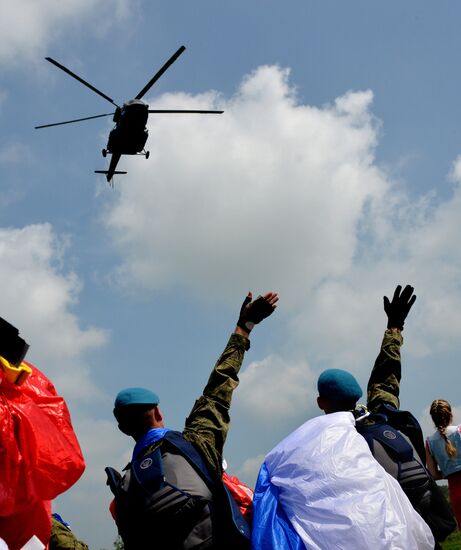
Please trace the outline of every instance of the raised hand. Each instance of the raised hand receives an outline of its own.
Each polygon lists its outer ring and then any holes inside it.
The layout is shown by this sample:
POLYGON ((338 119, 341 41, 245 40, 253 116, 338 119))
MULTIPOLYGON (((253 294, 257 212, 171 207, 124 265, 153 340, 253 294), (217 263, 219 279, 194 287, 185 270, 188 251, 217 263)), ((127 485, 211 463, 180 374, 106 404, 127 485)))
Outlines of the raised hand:
POLYGON ((413 294, 414 288, 408 284, 403 291, 401 285, 398 285, 395 290, 393 297, 391 302, 386 296, 383 297, 384 303, 384 309, 388 319, 387 328, 396 328, 403 330, 405 320, 416 299, 416 295, 413 294))
POLYGON ((268 292, 252 301, 252 293, 249 292, 244 301, 241 307, 240 313, 237 325, 239 327, 248 333, 252 330, 254 326, 273 313, 276 307, 276 304, 279 298, 277 293, 273 292, 268 292))

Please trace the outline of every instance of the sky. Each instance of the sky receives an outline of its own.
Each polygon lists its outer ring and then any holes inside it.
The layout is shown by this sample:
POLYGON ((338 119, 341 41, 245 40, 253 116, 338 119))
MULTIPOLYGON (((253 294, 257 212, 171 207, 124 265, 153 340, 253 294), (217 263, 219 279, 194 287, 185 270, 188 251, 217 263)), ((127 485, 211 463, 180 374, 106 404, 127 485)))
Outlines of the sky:
POLYGON ((232 426, 224 453, 231 472, 252 486, 266 453, 301 423, 320 413, 315 403, 318 373, 329 367, 350 369, 364 389, 386 326, 382 297, 391 296, 397 284, 413 284, 418 298, 405 323, 401 407, 413 411, 428 435, 433 430, 428 413, 433 398, 450 400, 461 423, 461 400, 458 395, 461 318, 461 150, 460 5, 416 0, 379 2, 367 0, 292 0, 289 4, 269 0, 221 4, 207 0, 164 2, 141 0, 2 1, 0 25, 0 282, 0 315, 18 327, 31 346, 27 359, 44 372, 67 401, 87 465, 83 477, 53 505, 92 550, 111 549, 117 531, 107 509, 112 496, 105 484, 104 466, 124 468, 134 443, 118 431, 112 415, 114 395, 125 386, 147 386, 159 394, 168 426, 179 430, 233 330, 245 293, 280 292, 279 306, 273 316, 254 329, 231 410, 232 426), (109 103, 43 59, 49 55, 120 103, 133 98, 181 44, 188 48, 144 97, 152 109, 224 109, 223 115, 151 115, 148 122, 150 158, 122 157, 118 168, 129 173, 115 178, 113 190, 95 169, 105 169, 109 161, 100 156, 113 123, 110 117, 36 131, 33 126, 112 112, 109 103))

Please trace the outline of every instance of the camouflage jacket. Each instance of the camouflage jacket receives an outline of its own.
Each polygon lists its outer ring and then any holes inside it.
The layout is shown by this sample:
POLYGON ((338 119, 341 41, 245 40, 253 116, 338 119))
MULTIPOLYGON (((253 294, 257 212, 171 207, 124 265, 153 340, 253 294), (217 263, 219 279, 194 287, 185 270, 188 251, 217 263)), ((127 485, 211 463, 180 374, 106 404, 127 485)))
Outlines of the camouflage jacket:
POLYGON ((229 411, 233 392, 239 384, 238 374, 241 367, 245 351, 249 350, 250 344, 248 339, 236 333, 232 334, 224 351, 216 363, 201 397, 195 403, 186 421, 183 433, 185 439, 194 444, 210 467, 210 472, 215 472, 220 478, 222 475, 222 463, 223 449, 230 423, 229 411))
POLYGON ((401 332, 397 329, 386 329, 380 351, 375 363, 368 382, 367 391, 367 407, 369 411, 374 412, 379 408, 381 404, 386 403, 398 409, 400 405, 399 397, 401 374, 401 361, 400 348, 403 344, 403 338, 401 332))

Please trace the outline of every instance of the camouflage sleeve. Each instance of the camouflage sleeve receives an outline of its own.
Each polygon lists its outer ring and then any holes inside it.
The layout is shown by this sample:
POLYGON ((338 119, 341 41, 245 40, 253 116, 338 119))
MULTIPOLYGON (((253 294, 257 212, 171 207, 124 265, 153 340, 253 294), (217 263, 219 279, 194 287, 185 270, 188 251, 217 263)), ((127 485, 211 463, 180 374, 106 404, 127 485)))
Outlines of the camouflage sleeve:
POLYGON ((380 351, 375 363, 368 382, 367 391, 367 406, 370 411, 376 411, 382 403, 386 403, 398 409, 400 405, 399 398, 399 394, 401 375, 401 363, 400 348, 403 344, 403 338, 399 330, 395 329, 389 329, 385 331, 380 351))
POLYGON ((229 410, 233 392, 239 384, 238 374, 243 360, 245 351, 249 349, 249 339, 237 334, 232 334, 224 351, 216 363, 201 397, 197 400, 190 414, 186 420, 185 428, 183 432, 184 437, 198 448, 207 462, 219 476, 222 472, 222 459, 223 449, 230 423, 229 410))

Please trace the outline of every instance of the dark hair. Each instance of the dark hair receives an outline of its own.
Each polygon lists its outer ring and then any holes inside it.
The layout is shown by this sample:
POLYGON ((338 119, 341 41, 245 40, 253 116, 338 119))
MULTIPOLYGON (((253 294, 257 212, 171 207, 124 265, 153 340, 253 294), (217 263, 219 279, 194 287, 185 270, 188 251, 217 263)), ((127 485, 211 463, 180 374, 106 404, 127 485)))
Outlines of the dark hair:
POLYGON ((123 407, 114 408, 113 413, 118 422, 121 418, 125 419, 129 419, 131 421, 137 421, 141 420, 146 412, 158 406, 157 405, 145 404, 136 404, 123 407))
POLYGON ((441 436, 445 442, 445 448, 448 455, 451 459, 457 455, 457 449, 448 438, 446 433, 446 429, 452 419, 452 410, 448 401, 441 399, 437 399, 432 402, 430 409, 430 414, 435 425, 441 436))
POLYGON ((328 410, 331 412, 347 412, 351 411, 351 412, 355 409, 357 404, 357 400, 353 399, 341 400, 329 398, 324 397, 320 396, 328 405, 328 410))

